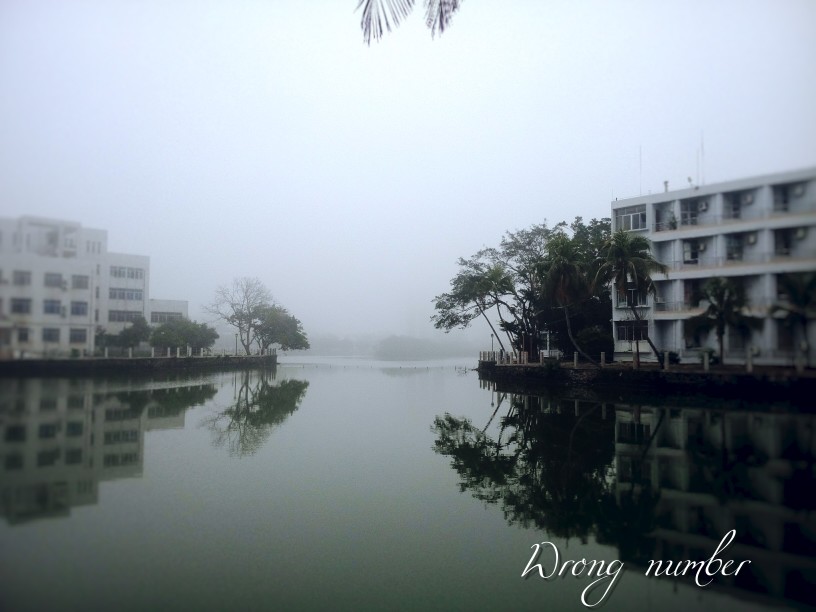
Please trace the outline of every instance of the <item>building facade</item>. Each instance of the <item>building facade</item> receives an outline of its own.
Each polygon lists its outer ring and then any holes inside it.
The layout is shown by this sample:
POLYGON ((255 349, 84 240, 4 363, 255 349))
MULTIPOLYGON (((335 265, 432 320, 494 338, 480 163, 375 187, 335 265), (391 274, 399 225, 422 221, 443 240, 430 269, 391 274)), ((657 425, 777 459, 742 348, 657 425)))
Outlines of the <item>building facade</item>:
POLYGON ((787 365, 800 362, 816 363, 816 322, 810 321, 805 331, 787 326, 774 306, 791 304, 784 286, 784 276, 816 272, 816 168, 808 169, 654 194, 612 202, 613 231, 624 230, 641 233, 651 241, 653 256, 668 267, 668 276, 655 276, 656 296, 617 296, 613 301, 613 329, 616 359, 628 360, 638 351, 643 358, 655 359, 645 339, 648 335, 659 349, 677 352, 683 361, 699 361, 702 350, 717 349, 717 340, 713 331, 704 337, 687 337, 684 324, 690 317, 702 313, 707 305, 699 297, 703 284, 711 277, 726 277, 743 288, 747 297, 746 314, 765 318, 763 326, 748 335, 729 329, 725 337, 725 362, 744 363, 749 352, 755 363, 787 365), (642 321, 635 319, 629 306, 634 301, 642 321))
MULTIPOLYGON (((95 348, 95 333, 99 328, 110 334, 117 334, 139 316, 151 321, 149 290, 150 261, 148 256, 109 252, 107 246, 107 231, 87 228, 75 222, 24 216, 16 219, 0 218, 0 357, 38 357, 92 354, 95 348)), ((176 305, 175 312, 187 313, 186 302, 173 301, 176 305)))

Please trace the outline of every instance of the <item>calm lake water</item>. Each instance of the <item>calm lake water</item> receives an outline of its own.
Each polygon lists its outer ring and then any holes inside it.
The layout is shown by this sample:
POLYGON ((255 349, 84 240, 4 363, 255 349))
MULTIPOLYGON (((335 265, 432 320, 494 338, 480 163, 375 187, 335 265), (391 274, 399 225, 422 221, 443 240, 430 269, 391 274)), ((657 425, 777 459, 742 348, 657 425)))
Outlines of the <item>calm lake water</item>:
POLYGON ((280 365, 275 372, 229 373, 164 380, 50 379, 0 380, 0 608, 4 610, 258 610, 582 610, 581 597, 592 582, 602 578, 585 596, 590 604, 605 596, 606 610, 758 610, 800 607, 816 603, 815 417, 764 406, 746 410, 579 402, 564 396, 527 396, 499 393, 480 382, 470 362, 391 363, 311 358, 280 365), (701 577, 708 587, 696 587, 694 569, 684 576, 645 577, 650 560, 707 561, 731 529, 736 536, 717 557, 745 563, 737 575, 701 577), (537 562, 547 576, 554 570, 556 549, 564 577, 540 578, 537 562), (542 547, 525 580, 521 577, 538 542, 542 547))

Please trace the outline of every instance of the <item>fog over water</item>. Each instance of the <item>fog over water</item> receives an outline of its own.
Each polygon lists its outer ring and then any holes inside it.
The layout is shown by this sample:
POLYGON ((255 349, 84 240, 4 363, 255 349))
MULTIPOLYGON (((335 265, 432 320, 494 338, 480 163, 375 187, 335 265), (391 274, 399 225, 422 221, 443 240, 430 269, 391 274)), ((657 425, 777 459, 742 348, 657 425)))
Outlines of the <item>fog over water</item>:
POLYGON ((449 31, 434 40, 424 25, 421 7, 398 29, 370 47, 363 44, 355 0, 213 2, 5 0, 0 4, 0 215, 29 214, 73 220, 109 231, 109 249, 151 256, 151 297, 189 299, 191 317, 206 320, 200 308, 212 299, 215 288, 238 276, 258 276, 311 334, 374 333, 429 336, 433 297, 447 289, 458 259, 499 241, 504 232, 544 221, 609 216, 611 200, 687 185, 687 177, 709 183, 816 165, 815 5, 811 0, 687 2, 464 2, 449 31))

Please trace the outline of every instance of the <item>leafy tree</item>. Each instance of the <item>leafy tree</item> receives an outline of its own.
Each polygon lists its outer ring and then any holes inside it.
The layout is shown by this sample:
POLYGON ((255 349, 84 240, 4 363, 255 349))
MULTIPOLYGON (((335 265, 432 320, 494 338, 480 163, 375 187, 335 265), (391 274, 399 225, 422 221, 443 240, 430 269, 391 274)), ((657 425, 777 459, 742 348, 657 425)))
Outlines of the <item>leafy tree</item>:
POLYGON ((116 338, 116 344, 123 348, 128 348, 137 346, 141 342, 146 341, 150 338, 151 329, 144 317, 139 316, 131 322, 131 324, 120 332, 116 338))
MULTIPOLYGON (((362 9, 361 25, 365 42, 369 45, 372 38, 379 40, 383 35, 385 30, 391 31, 392 27, 398 26, 402 20, 410 14, 415 4, 415 0, 358 0, 357 10, 362 9)), ((425 0, 426 16, 426 24, 435 36, 437 31, 441 34, 449 26, 452 16, 460 7, 462 0, 425 0)))
POLYGON ((546 245, 551 236, 563 228, 564 222, 551 229, 545 223, 522 230, 506 233, 499 247, 482 249, 469 259, 459 259, 460 271, 451 282, 452 290, 434 298, 437 313, 432 317, 435 327, 447 331, 456 328, 465 328, 477 317, 483 316, 499 339, 500 347, 506 349, 487 313, 492 311, 498 318, 498 326, 507 336, 513 350, 527 350, 534 354, 538 352, 541 332, 538 314, 541 307, 542 283, 540 268, 546 256, 546 245))
POLYGON ((264 351, 274 344, 278 344, 282 350, 288 350, 309 349, 309 343, 300 321, 292 315, 284 308, 278 305, 260 307, 255 313, 257 321, 255 339, 260 350, 264 351))
POLYGON ((257 330, 259 322, 258 314, 262 309, 270 306, 272 302, 271 294, 259 279, 246 277, 235 278, 230 286, 221 286, 217 289, 214 301, 206 307, 207 311, 236 329, 241 343, 247 355, 250 354, 251 347, 256 340, 257 330))
POLYGON ((577 247, 578 243, 564 233, 558 233, 550 239, 547 246, 547 258, 543 269, 547 292, 550 297, 563 311, 568 336, 575 349, 587 360, 598 366, 597 361, 591 357, 580 347, 575 338, 572 329, 569 310, 571 305, 587 301, 591 296, 591 287, 585 264, 577 247))
MULTIPOLYGON (((578 321, 582 326, 608 325, 611 308, 605 286, 596 288, 587 280, 609 234, 610 219, 602 219, 585 223, 579 216, 568 226, 564 221, 550 228, 546 224, 534 225, 527 229, 506 233, 499 247, 482 249, 470 258, 459 260, 460 270, 451 282, 451 290, 434 298, 436 313, 432 318, 435 327, 449 331, 455 328, 465 328, 478 318, 484 318, 499 341, 500 348, 506 348, 495 328, 505 333, 513 350, 526 350, 537 355, 545 331, 563 332, 566 339, 571 333, 566 324, 578 321), (573 271, 583 280, 583 290, 570 298, 565 319, 563 305, 555 299, 556 271, 551 269, 556 250, 548 245, 553 239, 564 248, 558 264, 560 270, 566 270, 567 264, 576 266, 573 271)), ((560 282, 560 298, 566 299, 565 284, 560 282)))
MULTIPOLYGON (((636 296, 650 294, 655 295, 656 291, 652 275, 658 273, 667 274, 669 268, 652 257, 650 241, 643 236, 620 229, 608 239, 602 250, 596 275, 596 283, 611 283, 615 290, 627 296, 627 303, 636 321, 642 321, 641 316, 636 306, 636 296)), ((660 360, 660 353, 648 335, 647 340, 656 357, 660 360)))
POLYGON ((203 323, 198 323, 185 319, 178 319, 165 322, 154 329, 151 334, 150 344, 155 347, 172 347, 189 346, 196 350, 210 348, 219 336, 215 329, 203 323))
POLYGON ((816 319, 816 272, 783 274, 778 277, 778 285, 787 297, 786 301, 775 304, 771 309, 772 314, 782 314, 785 325, 794 330, 798 329, 803 342, 805 351, 808 356, 808 366, 810 363, 807 330, 809 322, 816 319))
POLYGON ((764 322, 764 318, 747 315, 743 313, 747 302, 742 286, 722 277, 715 277, 708 280, 702 287, 702 298, 708 302, 708 306, 704 312, 686 320, 684 329, 684 333, 689 337, 714 330, 718 341, 718 351, 720 363, 724 362, 724 337, 726 330, 730 328, 743 336, 750 334, 751 329, 760 329, 764 322))

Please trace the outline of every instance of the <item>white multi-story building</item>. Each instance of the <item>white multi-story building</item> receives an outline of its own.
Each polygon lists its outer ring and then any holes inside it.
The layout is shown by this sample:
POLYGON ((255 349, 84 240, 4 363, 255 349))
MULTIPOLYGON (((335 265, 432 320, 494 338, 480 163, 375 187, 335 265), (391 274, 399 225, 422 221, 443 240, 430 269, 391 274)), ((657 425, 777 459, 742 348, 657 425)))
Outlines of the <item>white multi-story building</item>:
MULTIPOLYGON (((109 252, 107 248, 107 231, 87 228, 75 222, 24 216, 16 219, 0 218, 0 356, 43 356, 93 353, 95 333, 99 327, 109 334, 117 334, 136 318, 151 319, 149 292, 150 260, 147 256, 109 252)), ((186 302, 173 301, 174 312, 187 316, 186 302)))
POLYGON ((625 295, 614 298, 613 319, 616 358, 626 360, 637 350, 643 358, 654 358, 645 339, 647 333, 659 349, 677 352, 684 361, 698 360, 701 349, 717 347, 716 336, 689 338, 684 334, 684 320, 703 312, 706 305, 699 300, 699 290, 708 278, 725 277, 742 286, 748 301, 747 314, 764 317, 764 326, 747 336, 728 329, 725 339, 725 362, 743 362, 749 350, 757 363, 790 364, 799 359, 813 363, 816 356, 816 321, 810 321, 804 338, 801 331, 784 325, 781 313, 774 314, 774 306, 788 302, 781 280, 782 275, 816 272, 816 168, 814 168, 660 193, 612 202, 613 232, 621 229, 641 233, 651 241, 653 256, 669 268, 668 276, 655 276, 656 296, 634 296, 642 322, 634 317, 625 295))

